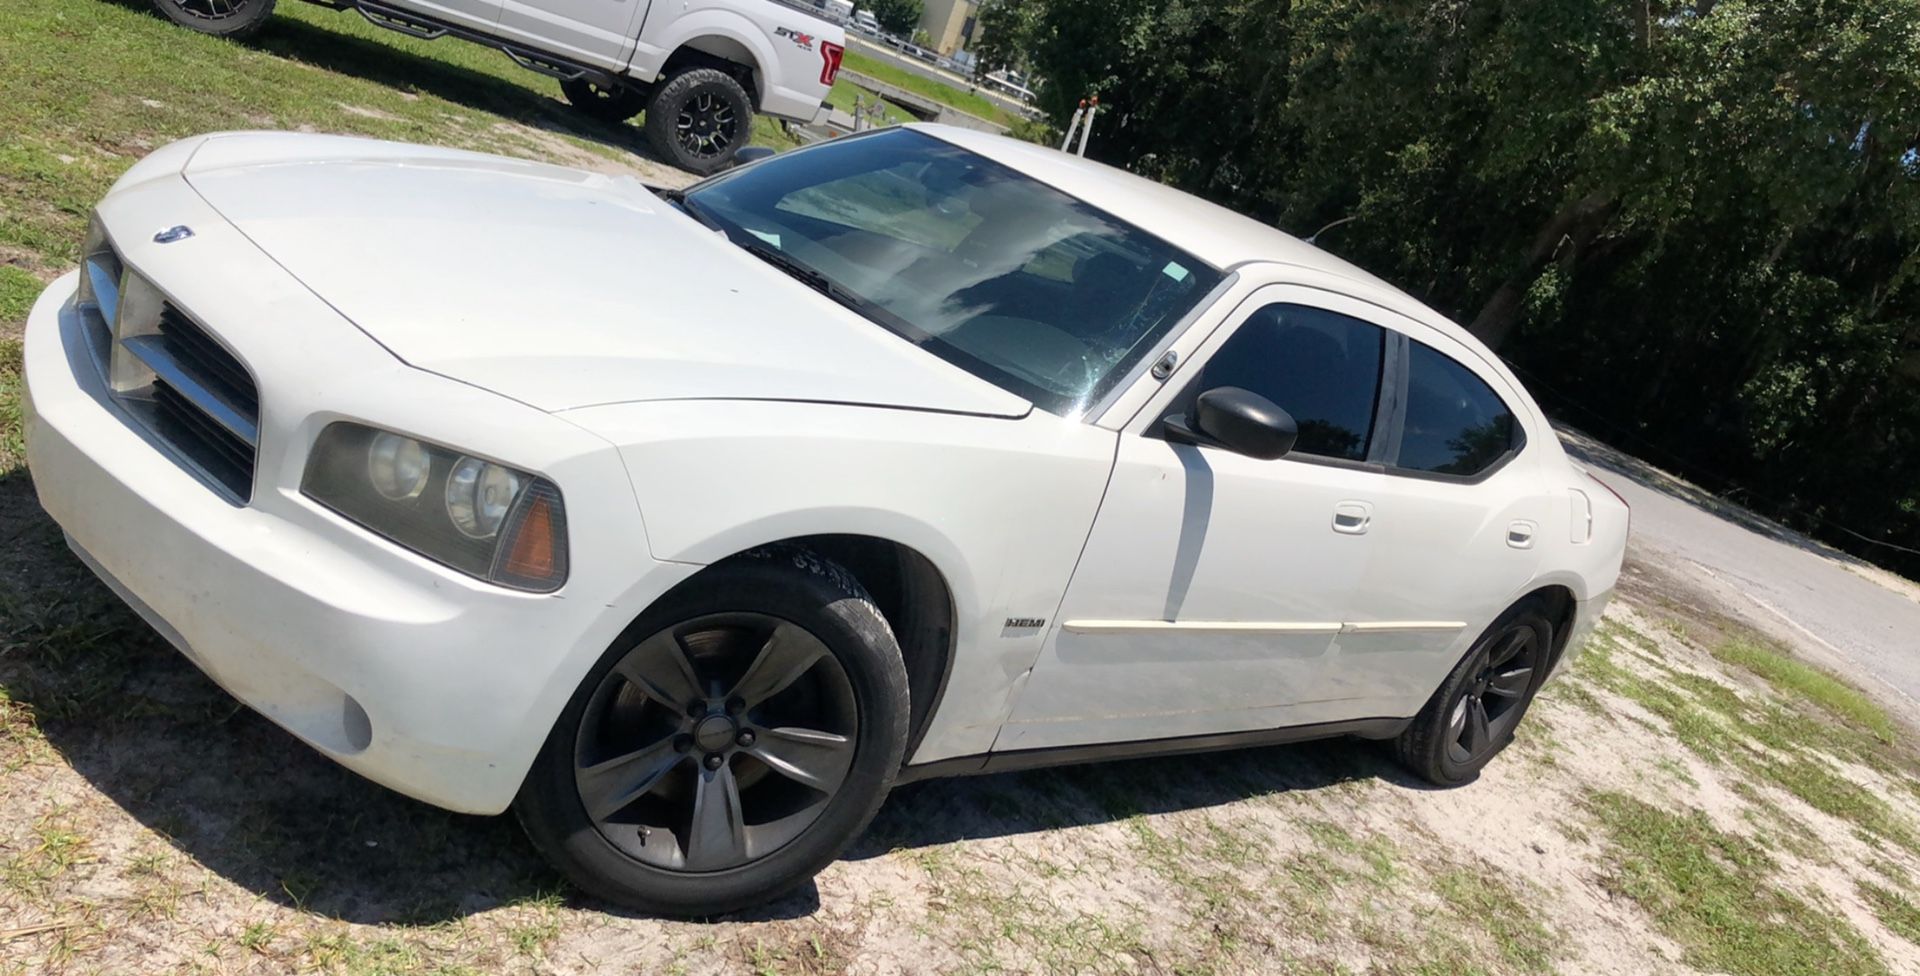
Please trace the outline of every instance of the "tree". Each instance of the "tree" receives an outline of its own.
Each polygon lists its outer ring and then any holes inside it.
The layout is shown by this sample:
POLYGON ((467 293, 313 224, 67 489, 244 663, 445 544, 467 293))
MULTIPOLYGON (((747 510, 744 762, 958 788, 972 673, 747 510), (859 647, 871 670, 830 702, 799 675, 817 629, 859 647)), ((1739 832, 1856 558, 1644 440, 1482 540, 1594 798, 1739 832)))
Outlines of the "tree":
POLYGON ((978 62, 978 73, 984 74, 1010 68, 1021 68, 1026 62, 1026 49, 1032 42, 1032 33, 1046 5, 1016 0, 986 0, 977 8, 975 37, 971 49, 978 62))
POLYGON ((873 0, 869 7, 873 12, 878 23, 888 32, 897 36, 909 36, 918 24, 923 13, 923 0, 873 0))
POLYGON ((1061 126, 1082 96, 1098 92, 1105 110, 1089 152, 1305 235, 1328 226, 1318 243, 1389 279, 1463 323, 1522 371, 1536 396, 1571 420, 1712 486, 1745 488, 1748 502, 1913 573, 1920 561, 1874 541, 1920 548, 1920 1, 1700 0, 1474 0, 996 0, 985 9, 987 58, 1028 63, 1045 79, 1038 103, 1061 126), (1832 526, 1841 524, 1875 537, 1866 543, 1832 526))

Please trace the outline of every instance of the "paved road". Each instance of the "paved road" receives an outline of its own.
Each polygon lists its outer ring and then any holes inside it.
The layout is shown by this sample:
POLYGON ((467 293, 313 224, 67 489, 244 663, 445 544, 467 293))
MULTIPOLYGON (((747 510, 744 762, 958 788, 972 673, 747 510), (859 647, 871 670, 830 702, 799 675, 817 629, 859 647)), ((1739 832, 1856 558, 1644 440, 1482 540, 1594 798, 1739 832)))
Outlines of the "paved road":
POLYGON ((1730 506, 1649 466, 1571 433, 1565 437, 1570 451, 1596 469, 1633 506, 1629 555, 1695 585, 1727 609, 1774 636, 1791 642, 1817 662, 1849 674, 1860 685, 1890 693, 1876 696, 1905 706, 1910 715, 1920 716, 1920 589, 1865 567, 1860 572, 1848 567, 1852 559, 1730 506))

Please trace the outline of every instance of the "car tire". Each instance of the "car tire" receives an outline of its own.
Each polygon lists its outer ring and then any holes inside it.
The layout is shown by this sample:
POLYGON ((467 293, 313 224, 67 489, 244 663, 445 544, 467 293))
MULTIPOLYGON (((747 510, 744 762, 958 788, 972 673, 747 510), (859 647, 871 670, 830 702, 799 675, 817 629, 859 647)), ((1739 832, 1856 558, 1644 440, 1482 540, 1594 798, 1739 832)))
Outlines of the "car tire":
POLYGON ((235 38, 244 38, 257 32, 271 16, 275 0, 151 0, 152 7, 163 17, 181 26, 205 34, 235 38))
POLYGON ((739 81, 724 71, 707 67, 694 67, 682 69, 655 86, 646 109, 645 129, 650 146, 665 162, 700 175, 709 175, 727 167, 738 149, 747 144, 752 135, 753 109, 750 97, 739 81))
POLYGON ((808 550, 784 546, 760 549, 716 565, 664 597, 629 626, 581 683, 545 742, 513 805, 534 846, 585 892, 627 908, 660 915, 706 918, 766 902, 812 878, 864 830, 886 796, 902 762, 910 707, 900 648, 886 620, 850 573, 808 550), (691 692, 702 696, 678 708, 667 705, 691 692), (606 778, 608 769, 625 771, 619 780, 606 778))
POLYGON ((584 77, 560 81, 560 86, 563 94, 572 107, 591 118, 612 124, 620 124, 640 114, 647 107, 649 92, 648 87, 624 84, 606 88, 584 77))
POLYGON ((1437 786, 1450 787, 1471 782, 1487 764, 1507 746, 1546 677, 1552 662, 1554 626, 1538 603, 1528 601, 1509 610, 1484 632, 1394 744, 1395 756, 1411 773, 1437 786))

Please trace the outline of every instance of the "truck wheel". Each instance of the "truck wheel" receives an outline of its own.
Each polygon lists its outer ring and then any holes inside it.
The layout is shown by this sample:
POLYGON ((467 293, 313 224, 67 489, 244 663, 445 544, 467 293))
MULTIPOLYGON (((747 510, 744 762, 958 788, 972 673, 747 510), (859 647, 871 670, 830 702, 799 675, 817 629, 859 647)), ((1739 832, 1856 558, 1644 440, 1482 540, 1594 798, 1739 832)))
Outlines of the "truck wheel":
POLYGON ((752 103, 742 85, 730 75, 715 68, 697 67, 683 69, 657 85, 647 106, 645 128, 650 145, 666 162, 703 176, 727 167, 736 151, 750 140, 753 115, 752 103))
POLYGON ((274 0, 151 0, 152 5, 158 13, 177 24, 204 34, 237 38, 249 36, 257 32, 270 16, 274 7, 274 0))
POLYGON ((572 107, 588 116, 607 123, 619 124, 639 114, 647 106, 648 94, 647 88, 628 85, 604 87, 584 78, 561 80, 561 90, 572 107))
POLYGON ((763 903, 814 876, 862 832, 886 796, 905 749, 909 704, 905 670, 893 631, 863 589, 847 571, 802 548, 775 545, 722 562, 658 601, 624 632, 580 685, 545 742, 513 806, 532 842, 581 889, 607 901, 649 913, 704 917, 763 903))

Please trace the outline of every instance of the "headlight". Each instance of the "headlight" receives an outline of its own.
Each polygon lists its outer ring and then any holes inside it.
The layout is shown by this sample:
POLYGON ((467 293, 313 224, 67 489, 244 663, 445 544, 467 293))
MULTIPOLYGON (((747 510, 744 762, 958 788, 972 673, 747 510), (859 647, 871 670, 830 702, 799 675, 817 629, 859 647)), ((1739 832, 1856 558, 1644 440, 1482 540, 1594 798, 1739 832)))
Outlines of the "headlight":
POLYGON ((445 491, 446 508, 455 526, 467 536, 478 539, 490 538, 496 534, 521 490, 523 479, 518 472, 502 466, 464 456, 454 466, 447 480, 445 491))
POLYGON ((353 423, 335 422, 322 431, 309 458, 302 482, 302 493, 392 542, 458 570, 500 585, 537 592, 552 592, 564 582, 569 567, 564 506, 556 485, 535 475, 425 441, 353 423))
POLYGON ((424 490, 430 473, 431 457, 425 445, 417 440, 382 431, 374 436, 368 451, 368 470, 370 483, 382 496, 391 501, 403 501, 415 498, 424 490))

